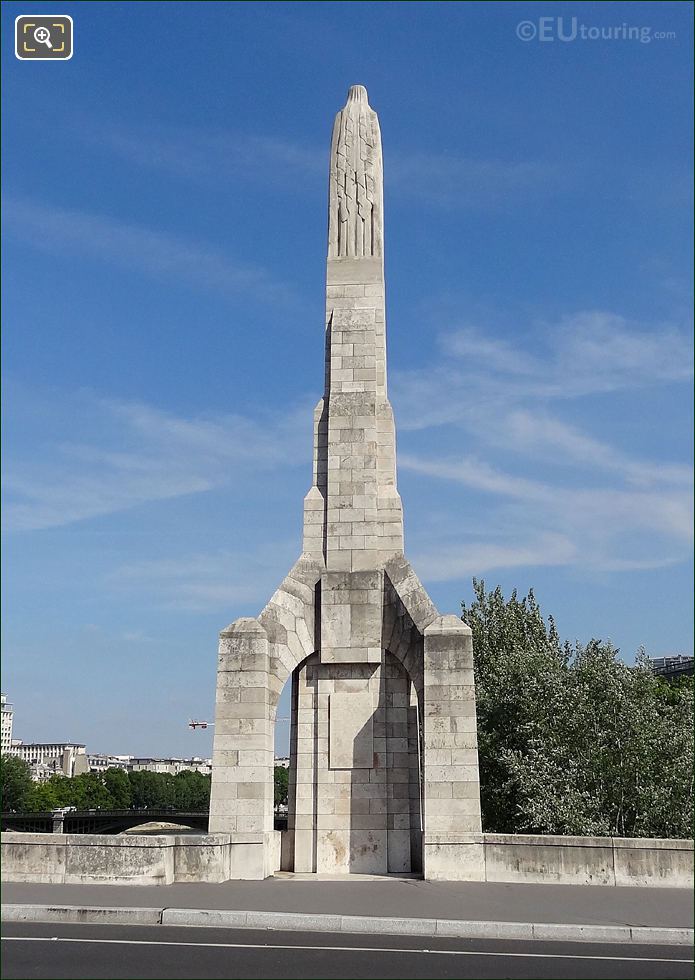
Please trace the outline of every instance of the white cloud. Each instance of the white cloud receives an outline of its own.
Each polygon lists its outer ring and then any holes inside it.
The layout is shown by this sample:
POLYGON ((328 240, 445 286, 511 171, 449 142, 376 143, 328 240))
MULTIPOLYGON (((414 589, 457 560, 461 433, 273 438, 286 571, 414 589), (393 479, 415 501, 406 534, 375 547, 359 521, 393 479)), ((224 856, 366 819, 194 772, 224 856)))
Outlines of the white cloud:
POLYGON ((603 532, 633 529, 651 530, 687 542, 692 536, 692 493, 691 489, 627 490, 605 487, 566 487, 513 475, 493 467, 474 457, 435 459, 404 454, 399 457, 399 467, 425 475, 454 481, 473 489, 540 508, 545 522, 556 521, 562 526, 584 531, 600 528, 603 532))
POLYGON ((481 369, 504 373, 533 375, 538 373, 541 367, 537 359, 498 338, 487 336, 474 327, 465 327, 440 336, 439 345, 444 353, 464 360, 477 371, 481 369))
POLYGON ((75 472, 71 467, 44 465, 28 467, 32 472, 22 476, 22 466, 15 467, 4 479, 4 492, 10 496, 4 510, 4 527, 8 530, 25 531, 60 526, 122 510, 153 500, 164 500, 211 489, 214 484, 209 479, 175 471, 176 467, 167 468, 153 463, 150 473, 133 474, 133 469, 148 466, 143 460, 126 460, 125 465, 114 463, 94 452, 90 461, 95 465, 84 472, 75 472))
POLYGON ((533 402, 565 401, 594 395, 688 381, 693 377, 693 352, 692 331, 683 324, 665 323, 647 326, 604 311, 592 310, 561 317, 557 322, 535 324, 520 332, 516 345, 470 325, 439 335, 438 344, 445 357, 414 371, 392 373, 394 394, 407 427, 422 428, 467 418, 476 407, 506 407, 533 402), (444 389, 449 395, 444 406, 436 395, 444 389))
POLYGON ((545 329, 552 346, 556 378, 554 383, 562 385, 570 395, 615 390, 654 384, 689 380, 693 375, 691 330, 668 323, 658 324, 649 328, 629 322, 624 317, 608 312, 594 310, 581 312, 562 318, 557 325, 545 329))
POLYGON ((550 163, 537 160, 525 160, 479 159, 442 153, 422 153, 402 151, 396 148, 388 152, 388 180, 396 194, 406 194, 410 200, 417 198, 427 203, 448 208, 490 208, 510 200, 518 202, 521 194, 547 195, 568 184, 570 177, 569 170, 550 163))
MULTIPOLYGON (((516 344, 468 325, 439 337, 440 356, 430 365, 396 375, 392 386, 397 419, 405 435, 400 442, 427 448, 400 450, 399 469, 459 485, 490 499, 485 541, 461 542, 457 558, 448 542, 435 549, 444 569, 508 562, 511 568, 522 555, 533 565, 541 554, 536 545, 550 533, 555 541, 570 541, 572 548, 560 555, 568 564, 614 572, 663 567, 687 559, 692 532, 692 468, 683 462, 629 453, 590 431, 595 418, 590 399, 601 396, 604 413, 610 397, 620 392, 637 393, 650 387, 680 384, 692 377, 692 341, 686 329, 670 322, 646 326, 600 310, 574 314, 519 332, 516 344), (432 447, 464 444, 466 452, 455 455, 432 447), (511 529, 511 538, 502 544, 498 541, 500 525, 511 529), (527 537, 518 543, 514 529, 527 530, 527 537), (427 442, 416 434, 428 429, 427 442)), ((452 513, 449 526, 458 526, 452 513)), ((557 552, 551 547, 548 562, 557 552)))
MULTIPOLYGON (((307 195, 325 182, 329 145, 325 142, 308 145, 287 138, 240 131, 152 126, 146 129, 108 124, 82 118, 73 130, 76 137, 100 149, 106 149, 135 166, 167 172, 189 180, 210 182, 235 180, 262 181, 266 191, 286 191, 288 177, 297 191, 306 188, 307 195)), ((510 200, 518 202, 520 194, 548 194, 568 186, 571 176, 566 162, 561 166, 539 160, 478 159, 445 153, 423 153, 392 146, 387 149, 388 185, 396 197, 419 200, 438 207, 489 208, 510 200)))
POLYGON ((576 548, 571 540, 559 534, 543 533, 534 541, 500 544, 489 541, 463 539, 454 544, 413 553, 412 561, 420 576, 426 581, 435 582, 478 577, 492 571, 517 567, 565 566, 573 563, 576 558, 576 548))
POLYGON ((273 540, 272 546, 261 543, 251 551, 245 552, 222 551, 184 555, 174 558, 134 562, 115 569, 107 578, 107 587, 131 596, 145 597, 146 605, 171 611, 201 612, 219 611, 224 614, 240 607, 261 609, 298 556, 297 542, 273 540))
POLYGON ((194 128, 169 128, 160 125, 141 128, 102 124, 83 119, 74 129, 75 135, 94 146, 107 150, 137 166, 172 173, 188 179, 210 181, 244 178, 263 182, 266 187, 280 184, 286 188, 287 173, 303 174, 317 180, 324 179, 327 162, 327 148, 307 146, 274 136, 240 132, 194 128))
MULTIPOLYGON (((45 442, 34 446, 29 458, 6 458, 4 523, 8 530, 24 531, 59 526, 127 509, 150 501, 169 499, 211 490, 250 473, 271 470, 304 460, 308 470, 308 439, 303 447, 304 413, 291 412, 256 420, 237 415, 184 418, 141 403, 114 402, 82 393, 78 398, 60 404, 66 416, 58 425, 58 438, 46 420, 45 442), (83 428, 83 418, 89 417, 93 433, 81 442, 68 441, 66 433, 83 428)), ((50 413, 50 401, 43 410, 50 413)), ((18 396, 16 411, 21 410, 18 396)))
POLYGON ((493 436, 497 443, 531 456, 536 455, 551 461, 560 458, 565 465, 571 463, 616 474, 635 486, 647 486, 669 484, 689 486, 694 482, 692 469, 685 465, 657 463, 631 457, 618 449, 550 416, 534 414, 527 411, 520 410, 511 412, 503 418, 503 432, 496 431, 493 436))
POLYGON ((266 270, 259 266, 236 260, 203 243, 190 242, 178 236, 121 221, 110 216, 59 208, 40 202, 16 199, 4 199, 3 214, 6 227, 13 236, 36 248, 50 252, 71 253, 95 258, 159 278, 181 282, 203 290, 218 292, 231 297, 241 294, 251 295, 259 301, 284 304, 296 302, 295 294, 287 284, 274 280, 266 270))
MULTIPOLYGON (((661 487, 657 490, 636 490, 608 487, 571 487, 515 476, 473 457, 434 459, 405 454, 400 457, 399 468, 427 476, 457 483, 490 496, 483 527, 478 528, 479 537, 487 532, 486 540, 468 541, 437 546, 419 557, 430 570, 430 579, 457 577, 461 568, 479 576, 487 568, 515 567, 521 565, 568 565, 613 572, 665 567, 686 559, 691 552, 693 492, 687 487, 661 487), (515 529, 502 544, 498 543, 504 527, 515 529), (518 542, 518 528, 524 528, 524 539, 518 542)), ((449 525, 458 526, 452 515, 449 525)))

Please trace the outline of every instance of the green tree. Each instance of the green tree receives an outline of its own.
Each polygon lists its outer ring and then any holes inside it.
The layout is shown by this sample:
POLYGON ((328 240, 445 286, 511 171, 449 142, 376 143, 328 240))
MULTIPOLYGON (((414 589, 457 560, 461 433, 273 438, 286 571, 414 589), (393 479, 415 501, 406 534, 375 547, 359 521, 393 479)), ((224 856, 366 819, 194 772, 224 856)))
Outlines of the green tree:
POLYGON ((64 799, 66 800, 59 805, 74 806, 79 810, 94 809, 114 809, 113 801, 110 793, 104 781, 104 774, 88 772, 77 775, 66 781, 67 786, 60 785, 65 789, 64 799))
POLYGON ((74 800, 74 787, 73 780, 61 774, 54 774, 44 785, 49 786, 52 796, 55 800, 55 807, 66 807, 75 805, 74 800))
POLYGON ((110 797, 110 806, 114 809, 126 809, 130 808, 132 799, 132 788, 126 771, 118 768, 109 768, 104 772, 103 777, 104 785, 110 797))
POLYGON ((0 777, 3 811, 21 811, 25 806, 25 802, 33 786, 30 769, 25 761, 13 755, 3 754, 0 758, 0 777))
POLYGON ((280 766, 274 766, 274 802, 275 806, 288 804, 288 798, 289 773, 287 768, 280 766))
POLYGON ((155 804, 157 778, 155 773, 144 771, 134 771, 128 773, 128 777, 131 788, 131 806, 138 809, 147 808, 152 808, 155 804))
POLYGON ((643 652, 633 668, 621 662, 613 645, 594 639, 585 646, 560 642, 551 616, 546 624, 532 592, 521 601, 515 593, 506 601, 499 588, 487 594, 483 582, 474 581, 475 600, 470 607, 463 605, 463 618, 473 629, 483 825, 487 831, 630 836, 691 836, 693 806, 692 678, 672 687, 653 675, 643 652))
POLYGON ((462 603, 463 618, 473 630, 474 661, 476 688, 481 796, 484 830, 512 833, 521 830, 521 787, 519 777, 510 765, 510 758, 525 757, 533 745, 544 758, 550 717, 563 703, 566 694, 565 677, 570 653, 560 642, 552 620, 546 625, 532 592, 520 601, 515 591, 506 602, 500 588, 486 594, 484 582, 474 581, 475 601, 469 608, 462 603))
POLYGON ((41 783, 34 783, 25 800, 23 808, 25 812, 39 812, 51 810, 63 805, 59 800, 53 778, 41 783))
POLYGON ((211 777, 195 771, 183 771, 174 776, 175 805, 178 810, 193 812, 205 812, 209 807, 211 777))
POLYGON ((160 809, 176 806, 176 784, 174 775, 144 771, 128 772, 132 793, 132 806, 136 808, 160 809))

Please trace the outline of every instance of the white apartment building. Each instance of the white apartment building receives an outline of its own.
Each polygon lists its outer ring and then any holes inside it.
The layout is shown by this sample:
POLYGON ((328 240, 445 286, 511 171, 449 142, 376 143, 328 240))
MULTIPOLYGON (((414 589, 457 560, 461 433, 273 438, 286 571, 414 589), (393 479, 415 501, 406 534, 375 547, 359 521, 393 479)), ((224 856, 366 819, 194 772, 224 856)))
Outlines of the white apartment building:
POLYGON ((89 771, 93 772, 102 773, 111 768, 117 768, 127 770, 131 767, 133 756, 126 755, 88 754, 89 771))
POLYGON ((76 743, 26 743, 20 742, 14 744, 11 749, 12 753, 25 761, 30 766, 32 777, 35 781, 43 781, 56 774, 72 777, 90 771, 84 744, 76 743))
POLYGON ((211 775, 212 767, 212 760, 194 757, 190 759, 168 758, 132 758, 129 766, 130 772, 145 771, 165 773, 175 775, 180 772, 187 771, 201 772, 205 775, 211 775))
POLYGON ((1 696, 1 738, 0 753, 7 754, 11 752, 12 746, 13 716, 14 713, 13 704, 9 702, 7 696, 3 693, 1 696))

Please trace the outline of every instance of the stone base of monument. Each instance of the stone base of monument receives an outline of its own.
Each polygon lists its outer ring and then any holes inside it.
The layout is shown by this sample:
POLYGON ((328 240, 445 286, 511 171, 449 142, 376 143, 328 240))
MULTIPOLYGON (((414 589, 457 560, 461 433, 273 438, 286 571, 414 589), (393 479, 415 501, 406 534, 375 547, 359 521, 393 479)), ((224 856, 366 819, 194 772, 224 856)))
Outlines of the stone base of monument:
MULTIPOLYGON (((281 832, 275 830, 267 839, 262 835, 190 835, 132 836, 8 833, 2 834, 2 876, 4 881, 79 884, 84 883, 162 885, 184 882, 218 883, 229 880, 259 880, 271 876, 281 868, 281 832)), ((693 840, 595 838, 483 834, 425 840, 425 879, 446 880, 622 886, 692 887, 693 876, 693 840)), ((312 875, 300 875, 305 880, 312 875)))

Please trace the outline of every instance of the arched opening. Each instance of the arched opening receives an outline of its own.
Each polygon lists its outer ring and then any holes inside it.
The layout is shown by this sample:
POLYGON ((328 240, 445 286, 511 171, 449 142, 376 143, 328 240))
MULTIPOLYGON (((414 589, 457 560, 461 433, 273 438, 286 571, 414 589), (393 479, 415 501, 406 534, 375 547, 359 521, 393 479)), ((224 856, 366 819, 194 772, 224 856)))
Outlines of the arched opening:
MULTIPOLYGON (((318 652, 304 659, 292 672, 290 701, 289 778, 287 831, 283 831, 281 870, 312 873, 420 874, 422 867, 421 759, 419 713, 415 688, 404 665, 387 650, 379 663, 322 664, 318 652)), ((283 692, 278 712, 279 719, 288 696, 283 692)), ((276 727, 276 745, 283 737, 276 727)))

